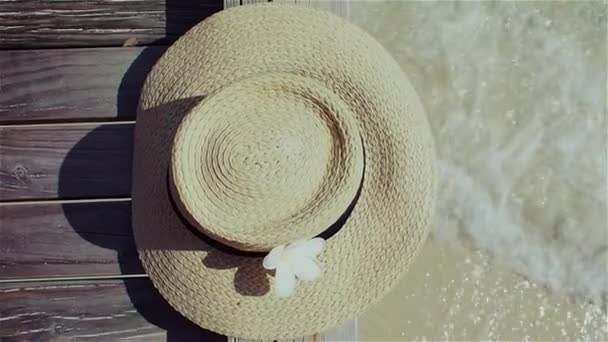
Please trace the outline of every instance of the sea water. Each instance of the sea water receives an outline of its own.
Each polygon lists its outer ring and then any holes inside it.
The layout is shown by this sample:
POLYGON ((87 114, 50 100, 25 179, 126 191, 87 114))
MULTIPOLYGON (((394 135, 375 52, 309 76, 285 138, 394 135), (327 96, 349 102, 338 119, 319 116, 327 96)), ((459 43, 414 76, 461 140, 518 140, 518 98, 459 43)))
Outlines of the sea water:
POLYGON ((606 307, 608 288, 608 238, 606 133, 606 64, 606 2, 446 2, 358 1, 352 5, 351 18, 375 37, 391 52, 409 76, 424 104, 435 136, 442 180, 439 191, 438 211, 432 233, 433 239, 482 251, 532 282, 557 294, 606 307))

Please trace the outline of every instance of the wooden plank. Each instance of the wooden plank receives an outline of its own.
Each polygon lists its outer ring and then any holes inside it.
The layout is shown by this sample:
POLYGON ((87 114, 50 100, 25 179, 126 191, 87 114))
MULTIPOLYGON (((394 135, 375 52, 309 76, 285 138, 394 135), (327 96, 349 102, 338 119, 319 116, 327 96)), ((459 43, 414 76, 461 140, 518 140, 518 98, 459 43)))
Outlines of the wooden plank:
POLYGON ((268 2, 268 0, 240 0, 240 4, 238 0, 236 1, 232 1, 232 4, 230 0, 226 0, 225 4, 225 8, 234 7, 234 6, 238 6, 241 4, 243 5, 259 3, 268 2))
POLYGON ((169 44, 194 25, 210 15, 222 9, 223 0, 119 0, 92 0, 88 1, 72 0, 63 1, 49 0, 1 0, 0 5, 0 49, 10 49, 51 47, 122 46, 126 43, 130 45, 169 44))
MULTIPOLYGON (((143 274, 133 241, 130 216, 130 200, 106 201, 83 202, 77 201, 0 205, 0 233, 2 243, 0 249, 0 280, 6 280, 23 278, 27 279, 77 276, 82 277, 114 276, 130 274, 143 274)), ((302 341, 314 341, 313 337, 325 341, 356 341, 356 320, 321 334, 302 339, 302 341)), ((233 338, 234 342, 244 342, 245 340, 233 338)))
POLYGON ((0 280, 17 279, 114 276, 145 273, 139 261, 132 234, 131 221, 130 200, 113 201, 76 201, 6 204, 0 206, 0 280))
POLYGON ((0 201, 31 199, 110 197, 129 196, 131 185, 131 168, 133 123, 123 124, 85 124, 0 126, 0 201))
POLYGON ((168 305, 153 287, 148 278, 93 282, 17 284, 4 284, 0 290, 0 341, 69 341, 73 340, 102 341, 132 340, 139 341, 226 341, 225 337, 203 330, 181 316, 168 305))
MULTIPOLYGON (((130 159, 132 127, 128 125, 92 125, 79 125, 6 127, 0 127, 0 200, 40 198, 107 196, 126 195, 130 188, 130 159), (19 150, 28 153, 22 160, 36 159, 41 156, 42 162, 32 164, 28 161, 24 166, 19 159, 19 150), (116 175, 109 172, 114 166, 104 170, 102 166, 109 163, 118 166, 116 175), (118 129, 119 126, 127 127, 128 135, 118 129), (10 157, 5 158, 5 151, 9 151, 10 157), (99 136, 94 131, 102 130, 99 136), (128 150, 128 158, 123 154, 128 150), (105 145, 111 140, 110 146, 105 145), (10 194, 3 198, 4 193, 10 194), (115 182, 122 184, 117 186, 115 182)), ((83 314, 77 316, 54 314, 48 319, 40 319, 50 324, 53 331, 50 335, 46 335, 51 329, 39 328, 30 329, 29 324, 35 321, 29 313, 8 316, 0 309, 0 316, 3 320, 0 330, 0 337, 13 340, 59 340, 84 338, 102 340, 121 338, 133 338, 137 340, 171 339, 171 327, 167 333, 146 332, 139 334, 142 329, 137 327, 138 320, 126 322, 123 329, 114 329, 114 319, 119 318, 123 322, 124 313, 97 316, 104 312, 104 308, 96 306, 88 312, 80 310, 83 314), (100 320, 110 320, 111 325, 84 335, 70 335, 72 331, 84 331, 98 328, 99 324, 79 325, 80 323, 100 320), (16 324, 19 328, 13 329, 12 333, 4 334, 11 327, 4 324, 6 320, 13 320, 20 317, 27 317, 24 321, 16 324), (78 321, 77 326, 61 330, 64 326, 52 320, 65 319, 78 321), (88 320, 90 311, 95 314, 88 320)), ((39 216, 46 217, 51 223, 58 224, 63 228, 67 228, 66 222, 73 223, 67 217, 61 218, 60 210, 56 207, 42 212, 39 216)), ((72 239, 76 234, 83 235, 81 239, 104 249, 104 239, 91 238, 87 239, 84 235, 94 236, 99 233, 99 229, 94 229, 90 232, 85 229, 73 232, 72 239)), ((60 289, 57 301, 67 298, 72 302, 87 302, 91 295, 71 296, 60 289)), ((18 212, 9 210, 9 214, 1 213, 15 222, 14 217, 23 217, 36 211, 31 207, 18 212)), ((44 301, 49 301, 49 294, 32 299, 33 304, 26 303, 18 308, 34 307, 44 301)), ((73 210, 73 213, 88 212, 90 216, 100 215, 104 211, 97 208, 86 210, 73 210)), ((180 326, 172 340, 184 340, 183 333, 189 329, 180 326)), ((120 257, 117 262, 102 257, 110 267, 121 268, 120 257)), ((20 223, 44 230, 42 226, 26 220, 20 223)), ((150 312, 159 313, 159 304, 149 304, 150 312)), ((114 303, 112 293, 107 293, 101 297, 114 303)), ((134 292, 139 295, 146 294, 145 290, 135 287, 134 292)), ((8 302, 7 297, 0 291, 0 302, 4 303, 8 302)), ((349 327, 346 333, 337 336, 346 336, 357 330, 349 327)), ((325 338, 330 335, 317 335, 312 339, 325 338)), ((20 289, 12 288, 7 293, 20 292, 20 289)), ((209 340, 198 333, 197 339, 209 340)), ((160 322, 166 322, 168 318, 164 314, 160 322)), ((89 286, 99 287, 108 285, 104 283, 89 286)), ((103 289, 96 289, 94 293, 107 292, 103 289)), ((126 292, 129 297, 131 292, 127 283, 126 292)), ((92 251, 102 255, 108 251, 92 251)), ((58 309, 61 314, 66 311, 59 306, 58 309)), ((16 203, 6 207, 16 208, 16 203)), ((124 241, 125 235, 117 234, 124 241)), ((20 239, 31 239, 30 235, 20 239)), ((151 320, 144 314, 145 320, 151 320)), ((181 318, 178 324, 184 324, 181 318)), ((129 314, 135 310, 128 309, 129 314)), ((100 259, 96 255, 93 260, 100 259)), ((73 287, 77 285, 61 285, 73 287)), ((125 282, 132 283, 133 279, 125 282)), ((114 246, 110 243, 106 246, 114 246)))
MULTIPOLYGON (((0 280, 20 278, 42 278, 75 276, 84 277, 94 277, 114 275, 143 274, 133 241, 130 223, 130 201, 125 201, 65 202, 0 205, 0 235, 2 239, 2 246, 0 250, 0 280)), ((302 339, 302 341, 355 341, 356 320, 321 334, 302 339)), ((234 342, 244 342, 245 340, 233 338, 234 342)), ((4 288, 14 286, 10 284, 4 284, 4 288)), ((0 289, 0 303, 3 298, 0 289)))
MULTIPOLYGON (((8 204, 0 205, 0 236, 2 240, 0 251, 0 280, 47 278, 61 278, 73 276, 84 277, 115 276, 131 274, 143 275, 143 270, 138 259, 131 231, 130 200, 120 201, 94 201, 86 202, 78 201, 8 204)), ((344 325, 318 335, 303 338, 296 341, 356 341, 356 321, 352 321, 344 325)), ((242 339, 231 338, 235 342, 246 342, 242 339)), ((16 286, 5 283, 4 287, 16 286)), ((8 337, 3 335, 0 327, 0 337, 8 337)), ((3 298, 0 289, 0 303, 3 298)), ((77 288, 69 284, 67 288, 77 288)))
MULTIPOLYGON (((4 284, 0 286, 0 335, 1 341, 59 341, 76 340, 99 341, 131 340, 140 341, 170 341, 249 342, 250 340, 221 336, 198 327, 176 312, 164 301, 147 278, 112 280, 92 282, 65 282, 4 284)), ((343 341, 355 341, 344 338, 342 333, 346 330, 352 331, 353 321, 324 333, 295 340, 282 340, 282 342, 343 341)))
MULTIPOLYGON (((149 70, 167 47, 157 47, 139 48, 76 49, 0 51, 0 124, 78 121, 121 120, 134 120, 140 88, 149 70)), ((348 2, 342 1, 305 0, 304 4, 326 9, 342 15, 348 15, 348 2)), ((239 5, 239 0, 227 2, 227 6, 239 5)), ((249 2, 258 2, 262 0, 243 0, 249 2)))
POLYGON ((127 48, 67 49, 0 51, 0 124, 13 123, 51 122, 59 120, 93 120, 134 119, 140 90, 148 71, 167 47, 127 48))
POLYGON ((317 8, 323 9, 345 18, 350 18, 350 0, 308 0, 310 6, 317 8))

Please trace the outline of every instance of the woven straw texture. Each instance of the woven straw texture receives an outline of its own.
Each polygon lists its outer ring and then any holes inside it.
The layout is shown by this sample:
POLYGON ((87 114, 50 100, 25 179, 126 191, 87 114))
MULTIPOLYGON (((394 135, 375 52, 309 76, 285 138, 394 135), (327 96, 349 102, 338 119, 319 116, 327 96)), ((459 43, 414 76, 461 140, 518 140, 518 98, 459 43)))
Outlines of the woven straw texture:
POLYGON ((363 167, 363 150, 354 115, 346 104, 320 83, 307 78, 285 74, 272 73, 236 82, 205 100, 185 117, 176 134, 171 165, 173 188, 180 205, 193 226, 218 240, 239 250, 268 251, 274 247, 301 239, 314 237, 338 220, 354 199, 362 179, 363 167))
POLYGON ((329 13, 300 6, 265 4, 244 6, 220 12, 191 29, 166 52, 151 71, 142 91, 136 126, 133 189, 133 223, 136 242, 144 268, 163 297, 183 315, 202 327, 225 335, 256 339, 284 339, 313 334, 351 319, 393 287, 413 259, 426 236, 433 212, 436 181, 435 157, 431 132, 417 95, 399 66, 375 40, 352 24, 329 13), (329 238, 319 258, 323 271, 322 278, 313 282, 299 282, 295 293, 287 299, 275 298, 271 292, 272 274, 262 269, 262 257, 245 256, 218 249, 188 229, 171 202, 171 191, 183 216, 206 235, 238 249, 260 251, 296 238, 309 238, 325 230, 350 205, 359 189, 360 195, 342 228, 329 238))

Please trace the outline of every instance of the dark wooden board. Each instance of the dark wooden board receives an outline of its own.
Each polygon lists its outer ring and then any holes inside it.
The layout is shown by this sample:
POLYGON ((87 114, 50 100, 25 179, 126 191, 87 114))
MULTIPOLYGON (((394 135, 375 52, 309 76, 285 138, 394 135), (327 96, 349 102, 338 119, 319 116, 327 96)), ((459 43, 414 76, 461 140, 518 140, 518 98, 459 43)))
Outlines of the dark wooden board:
POLYGON ((172 309, 157 292, 147 278, 90 282, 16 284, 3 284, 0 288, 0 340, 4 342, 15 341, 113 341, 127 339, 131 341, 194 341, 225 342, 227 338, 200 329, 172 309))
POLYGON ((0 0, 0 49, 13 49, 51 47, 122 46, 127 42, 138 45, 161 44, 169 44, 195 24, 223 8, 223 0, 119 0, 62 0, 0 0))
POLYGON ((128 274, 145 274, 138 259, 131 228, 130 200, 118 201, 74 202, 49 202, 8 204, 0 205, 0 280, 64 277, 88 277, 113 276, 128 274))
POLYGON ((0 51, 0 124, 66 121, 134 119, 140 90, 147 74, 150 69, 167 47, 152 47, 73 49, 24 50, 0 51))
POLYGON ((132 140, 133 123, 126 124, 83 124, 16 126, 0 126, 0 201, 34 199, 112 197, 129 196, 131 185, 132 140))

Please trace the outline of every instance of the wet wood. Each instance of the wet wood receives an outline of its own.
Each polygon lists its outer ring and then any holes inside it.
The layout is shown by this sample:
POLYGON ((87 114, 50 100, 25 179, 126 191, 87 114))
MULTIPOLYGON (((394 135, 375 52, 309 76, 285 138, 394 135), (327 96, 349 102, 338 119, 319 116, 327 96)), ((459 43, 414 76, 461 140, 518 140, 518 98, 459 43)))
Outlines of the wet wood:
POLYGON ((125 124, 77 124, 29 126, 8 126, 0 127, 0 201, 34 199, 120 197, 129 196, 131 185, 131 168, 133 123, 125 124))
POLYGON ((169 44, 197 23, 223 8, 222 0, 104 0, 75 1, 33 0, 0 0, 0 49, 13 49, 51 47, 88 47, 133 45, 169 44))
POLYGON ((78 201, 0 204, 0 280, 17 279, 115 276, 141 274, 145 273, 138 259, 131 227, 131 200, 113 200, 111 201, 78 201))
POLYGON ((140 90, 147 74, 155 62, 167 47, 151 47, 143 48, 135 47, 131 48, 76 49, 0 51, 0 124, 68 121, 92 121, 101 120, 134 119, 140 90))
POLYGON ((201 329, 174 311, 155 290, 148 278, 106 281, 21 284, 0 284, 0 341, 115 341, 119 340, 152 341, 217 341, 226 342, 225 337, 201 329))

